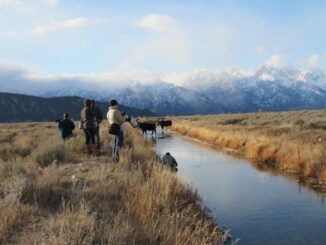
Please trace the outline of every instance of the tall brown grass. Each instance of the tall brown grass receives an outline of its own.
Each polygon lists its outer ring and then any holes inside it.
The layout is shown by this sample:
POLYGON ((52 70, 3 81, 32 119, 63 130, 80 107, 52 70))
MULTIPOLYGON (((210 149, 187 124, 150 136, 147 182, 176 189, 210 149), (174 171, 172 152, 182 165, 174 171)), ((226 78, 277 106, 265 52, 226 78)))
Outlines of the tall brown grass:
POLYGON ((102 124, 102 132, 103 148, 101 156, 89 156, 84 154, 83 139, 81 132, 76 132, 76 136, 63 145, 60 141, 54 125, 43 124, 14 124, 2 125, 0 145, 6 144, 10 146, 24 147, 30 144, 24 142, 34 142, 30 153, 24 157, 14 152, 11 158, 1 157, 0 170, 0 243, 25 244, 222 244, 219 230, 212 220, 203 213, 197 204, 197 197, 195 191, 180 182, 175 175, 156 162, 156 157, 151 144, 143 139, 136 130, 126 125, 125 140, 119 164, 114 164, 109 158, 111 137, 106 134, 106 127, 102 124), (65 153, 63 158, 55 153, 63 149, 65 153), (42 161, 37 162, 37 155, 42 161), (36 132, 30 129, 41 129, 36 132), (71 157, 65 157, 67 153, 71 157))
POLYGON ((295 112, 258 113, 238 114, 226 114, 206 116, 198 116, 174 117, 172 130, 187 136, 199 139, 219 147, 226 147, 238 150, 251 160, 257 163, 266 164, 274 167, 282 171, 291 172, 303 176, 317 179, 321 182, 326 183, 326 132, 324 126, 326 123, 326 111, 299 111, 295 112))

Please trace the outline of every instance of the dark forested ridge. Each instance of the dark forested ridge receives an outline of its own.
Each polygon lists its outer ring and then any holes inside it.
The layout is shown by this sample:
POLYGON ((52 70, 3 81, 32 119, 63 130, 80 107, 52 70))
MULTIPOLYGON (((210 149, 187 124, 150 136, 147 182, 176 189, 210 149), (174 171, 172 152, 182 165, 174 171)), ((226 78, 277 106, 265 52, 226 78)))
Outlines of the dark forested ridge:
MULTIPOLYGON (((9 93, 4 93, 0 92, 0 122, 13 122, 36 121, 52 121, 62 117, 63 112, 69 113, 73 119, 78 120, 80 117, 80 112, 83 107, 83 98, 75 96, 70 96, 47 98, 19 94, 9 93)), ((137 116, 141 115, 146 116, 155 114, 148 110, 138 109, 121 105, 120 106, 120 110, 125 112, 129 115, 137 116)), ((108 109, 108 102, 97 102, 97 106, 101 109, 104 117, 108 109)))

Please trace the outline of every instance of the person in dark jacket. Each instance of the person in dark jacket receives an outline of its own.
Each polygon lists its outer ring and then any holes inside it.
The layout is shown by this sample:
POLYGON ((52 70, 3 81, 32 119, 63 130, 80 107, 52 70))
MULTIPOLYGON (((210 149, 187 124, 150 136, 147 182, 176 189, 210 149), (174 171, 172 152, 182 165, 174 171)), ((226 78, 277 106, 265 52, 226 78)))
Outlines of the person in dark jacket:
POLYGON ((177 167, 178 165, 174 157, 168 152, 163 156, 162 161, 163 165, 168 167, 172 169, 170 170, 177 171, 177 167))
POLYGON ((94 116, 96 121, 95 124, 94 133, 96 148, 99 152, 100 148, 100 139, 99 130, 99 126, 103 119, 103 116, 101 111, 100 108, 95 105, 95 100, 91 100, 91 106, 92 112, 94 116))
POLYGON ((85 135, 85 139, 86 149, 88 154, 92 154, 95 150, 95 129, 97 126, 96 119, 91 108, 91 100, 87 99, 84 102, 84 107, 81 112, 81 127, 83 130, 85 135))
POLYGON ((58 123, 58 127, 61 132, 61 137, 63 141, 64 141, 68 139, 73 136, 73 130, 75 129, 75 125, 74 125, 73 121, 70 120, 69 115, 68 113, 64 113, 63 116, 63 120, 60 120, 58 123))

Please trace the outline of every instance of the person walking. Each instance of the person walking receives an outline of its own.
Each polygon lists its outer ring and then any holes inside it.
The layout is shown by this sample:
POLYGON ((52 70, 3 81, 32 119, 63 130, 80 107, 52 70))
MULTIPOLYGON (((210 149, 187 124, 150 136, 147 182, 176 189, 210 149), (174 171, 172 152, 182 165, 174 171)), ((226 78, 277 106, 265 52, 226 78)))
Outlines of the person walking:
POLYGON ((114 136, 113 141, 112 157, 114 161, 118 162, 119 160, 119 155, 120 149, 122 146, 124 138, 124 135, 121 127, 124 122, 125 122, 125 118, 124 117, 118 109, 118 102, 114 99, 110 101, 110 106, 107 115, 107 117, 109 125, 109 133, 113 135, 114 136))
POLYGON ((91 109, 94 116, 95 121, 94 124, 95 128, 94 129, 94 133, 96 148, 97 151, 100 151, 100 133, 99 126, 103 119, 103 116, 101 111, 99 107, 97 107, 95 103, 96 103, 95 100, 91 100, 91 109))
POLYGON ((66 140, 73 136, 73 130, 75 129, 75 125, 73 121, 70 120, 68 112, 63 114, 63 119, 58 122, 58 127, 61 133, 61 137, 64 142, 66 140))
POLYGON ((91 108, 91 100, 87 99, 84 102, 84 107, 81 112, 81 127, 83 130, 85 135, 85 139, 86 149, 88 154, 92 154, 94 152, 95 148, 95 131, 96 123, 95 125, 96 120, 91 108))
POLYGON ((177 162, 173 156, 168 152, 163 156, 162 161, 163 165, 168 167, 172 169, 170 170, 177 171, 177 166, 178 166, 177 162))

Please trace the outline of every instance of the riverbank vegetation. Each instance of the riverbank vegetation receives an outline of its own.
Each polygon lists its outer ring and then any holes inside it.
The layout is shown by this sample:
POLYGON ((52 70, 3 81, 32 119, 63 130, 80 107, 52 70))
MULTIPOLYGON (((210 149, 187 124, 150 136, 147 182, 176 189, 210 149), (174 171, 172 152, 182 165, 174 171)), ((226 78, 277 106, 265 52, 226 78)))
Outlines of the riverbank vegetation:
POLYGON ((273 168, 302 177, 307 177, 313 181, 322 184, 326 184, 326 110, 314 111, 303 110, 305 111, 287 112, 255 113, 231 114, 186 116, 173 118, 173 123, 172 130, 184 135, 201 140, 217 147, 225 147, 235 149, 242 153, 247 158, 260 165, 266 165, 273 168))
POLYGON ((55 123, 30 123, 28 124, 1 124, 0 143, 0 243, 23 244, 222 244, 220 231, 211 219, 207 218, 197 204, 197 195, 192 189, 179 182, 175 174, 160 166, 151 144, 143 139, 136 130, 126 125, 127 132, 119 163, 115 164, 109 159, 111 138, 106 132, 106 126, 102 124, 102 151, 100 156, 88 156, 84 154, 83 135, 77 131, 75 137, 64 144, 60 142, 55 123))

